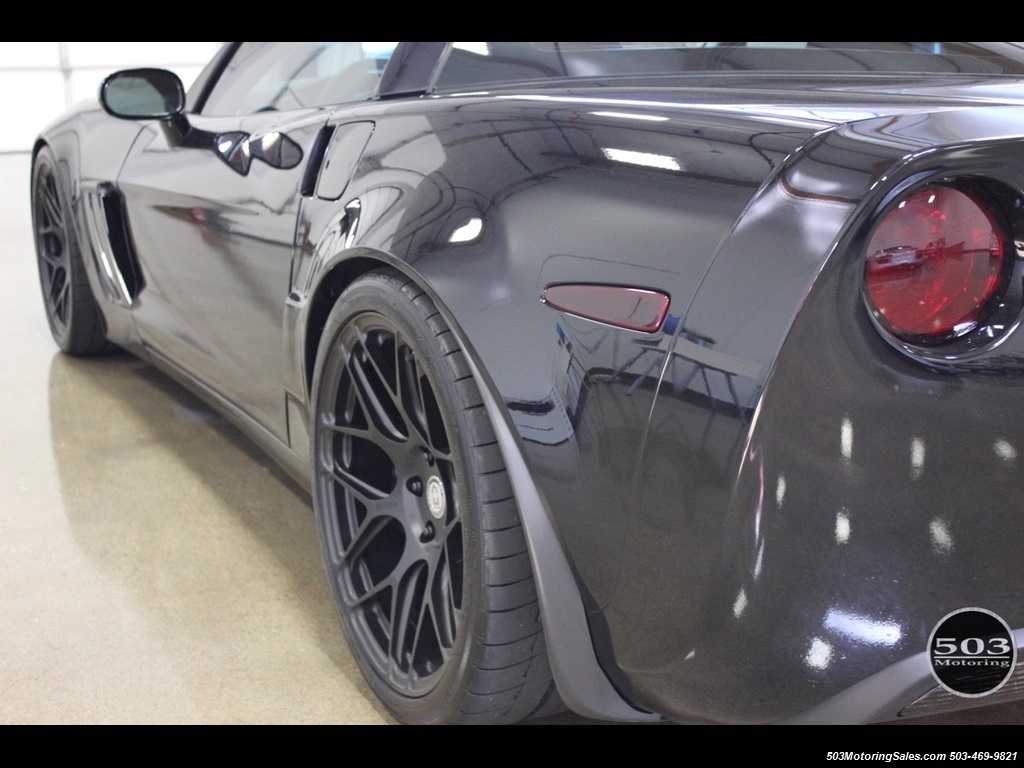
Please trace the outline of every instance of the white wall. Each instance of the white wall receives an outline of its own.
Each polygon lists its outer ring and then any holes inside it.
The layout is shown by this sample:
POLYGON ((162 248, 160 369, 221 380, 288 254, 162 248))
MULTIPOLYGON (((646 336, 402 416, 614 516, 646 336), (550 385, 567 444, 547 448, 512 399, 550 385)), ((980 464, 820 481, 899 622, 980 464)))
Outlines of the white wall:
POLYGON ((216 42, 5 42, 0 45, 0 101, 4 106, 0 123, 0 152, 28 151, 40 129, 74 103, 86 98, 94 98, 101 80, 112 71, 129 67, 156 66, 175 70, 188 87, 222 43, 216 42))

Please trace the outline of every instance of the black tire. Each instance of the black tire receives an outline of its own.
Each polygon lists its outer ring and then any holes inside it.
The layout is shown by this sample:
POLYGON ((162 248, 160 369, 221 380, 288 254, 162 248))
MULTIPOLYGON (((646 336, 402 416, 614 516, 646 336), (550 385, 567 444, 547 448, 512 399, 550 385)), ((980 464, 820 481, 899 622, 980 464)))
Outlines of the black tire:
POLYGON ((314 498, 330 585, 350 646, 370 686, 398 720, 408 723, 508 723, 533 716, 557 699, 551 679, 530 559, 505 466, 477 387, 455 337, 429 297, 400 273, 388 271, 364 275, 345 292, 331 312, 320 344, 314 377, 313 453, 315 465, 314 498))
POLYGON ((53 338, 63 352, 73 355, 94 355, 108 350, 103 318, 90 288, 76 237, 69 195, 57 161, 50 148, 43 146, 36 155, 32 173, 32 216, 38 267, 45 310, 53 338))

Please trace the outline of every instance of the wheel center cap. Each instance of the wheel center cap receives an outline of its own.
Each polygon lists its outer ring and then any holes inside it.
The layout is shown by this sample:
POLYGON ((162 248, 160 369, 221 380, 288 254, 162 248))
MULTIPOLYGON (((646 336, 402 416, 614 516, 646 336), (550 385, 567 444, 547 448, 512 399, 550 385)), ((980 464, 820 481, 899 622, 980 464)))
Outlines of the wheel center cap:
POLYGON ((445 517, 447 506, 445 489, 443 483, 439 477, 435 475, 430 477, 427 482, 425 495, 429 511, 434 519, 441 520, 445 517))

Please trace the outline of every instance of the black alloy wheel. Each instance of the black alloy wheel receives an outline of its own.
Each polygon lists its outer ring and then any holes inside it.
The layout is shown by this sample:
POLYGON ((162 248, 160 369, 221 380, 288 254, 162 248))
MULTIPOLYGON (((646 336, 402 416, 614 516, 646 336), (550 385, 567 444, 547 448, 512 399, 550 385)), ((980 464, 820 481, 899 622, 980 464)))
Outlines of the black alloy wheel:
POLYGON ((90 288, 74 232, 73 219, 67 192, 54 155, 48 147, 42 147, 35 158, 32 175, 32 213, 38 266, 45 310, 53 338, 62 350, 73 355, 95 354, 108 349, 102 316, 90 288))
POLYGON ((364 275, 347 290, 331 313, 320 346, 314 377, 313 453, 315 462, 314 498, 330 584, 350 646, 372 688, 401 722, 512 722, 538 713, 554 696, 528 551, 504 464, 475 383, 455 337, 428 296, 404 276, 390 271, 364 275))

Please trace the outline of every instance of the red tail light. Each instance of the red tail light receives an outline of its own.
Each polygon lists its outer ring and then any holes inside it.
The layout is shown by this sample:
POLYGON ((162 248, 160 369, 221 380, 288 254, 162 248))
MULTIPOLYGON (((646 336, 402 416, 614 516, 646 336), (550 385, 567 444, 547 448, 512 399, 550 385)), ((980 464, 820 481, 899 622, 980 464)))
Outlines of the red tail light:
POLYGON ((865 271, 865 290, 869 306, 878 322, 895 336, 914 343, 933 344, 961 336, 975 328, 993 304, 1004 284, 1005 264, 1008 260, 1008 239, 990 207, 982 198, 949 186, 932 186, 908 195, 886 214, 874 231, 867 248, 865 271))

